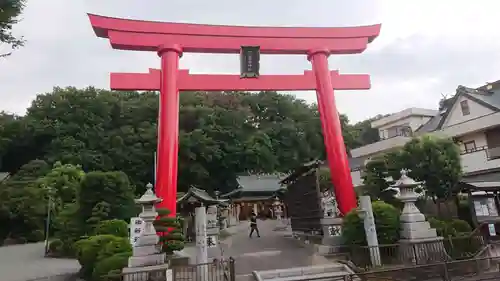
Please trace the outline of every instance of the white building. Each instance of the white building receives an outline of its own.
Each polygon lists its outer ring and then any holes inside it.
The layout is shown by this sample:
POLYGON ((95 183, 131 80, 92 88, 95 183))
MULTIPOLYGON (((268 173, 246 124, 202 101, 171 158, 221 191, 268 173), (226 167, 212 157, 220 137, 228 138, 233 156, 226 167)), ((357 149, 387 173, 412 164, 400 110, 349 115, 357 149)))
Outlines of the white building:
POLYGON ((463 170, 464 174, 463 181, 468 182, 500 182, 500 80, 476 89, 459 86, 454 96, 444 102, 439 110, 433 110, 417 108, 410 108, 374 121, 370 126, 379 129, 380 141, 351 150, 350 166, 354 185, 358 186, 362 185, 361 171, 363 166, 371 157, 382 154, 396 148, 401 147, 414 136, 429 134, 445 137, 452 137, 460 146, 463 170))

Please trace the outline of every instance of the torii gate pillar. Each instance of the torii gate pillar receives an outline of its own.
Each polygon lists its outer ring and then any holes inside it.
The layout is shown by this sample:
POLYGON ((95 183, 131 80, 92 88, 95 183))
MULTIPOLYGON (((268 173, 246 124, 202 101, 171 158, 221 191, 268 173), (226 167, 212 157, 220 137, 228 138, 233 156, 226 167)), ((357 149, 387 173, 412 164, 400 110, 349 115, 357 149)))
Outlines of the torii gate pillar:
POLYGON ((171 187, 165 188, 159 192, 162 198, 166 198, 165 206, 172 214, 176 215, 176 210, 178 163, 179 116, 179 94, 177 82, 178 78, 179 59, 182 54, 181 48, 177 45, 168 46, 163 44, 158 50, 158 54, 161 58, 161 65, 160 88, 158 128, 157 147, 157 163, 155 163, 157 172, 156 175, 155 183, 161 183, 161 187, 171 187))
POLYGON ((321 120, 328 165, 331 172, 331 179, 334 187, 336 187, 336 199, 339 204, 339 209, 343 213, 356 207, 357 202, 352 180, 345 146, 343 138, 340 117, 337 109, 331 77, 328 64, 328 57, 330 54, 328 50, 321 49, 313 50, 308 53, 308 60, 311 61, 316 81, 316 89, 318 106, 321 120))

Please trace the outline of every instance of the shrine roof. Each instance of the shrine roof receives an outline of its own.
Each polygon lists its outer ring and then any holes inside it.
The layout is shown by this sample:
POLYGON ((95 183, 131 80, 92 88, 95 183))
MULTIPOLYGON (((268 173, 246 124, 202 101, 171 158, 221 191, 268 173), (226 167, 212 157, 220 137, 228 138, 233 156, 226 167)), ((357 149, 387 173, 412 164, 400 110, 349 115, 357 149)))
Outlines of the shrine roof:
POLYGON ((200 201, 204 203, 215 204, 221 204, 225 205, 228 200, 222 199, 217 199, 209 195, 205 190, 199 189, 195 187, 190 187, 188 191, 183 195, 179 198, 177 200, 178 205, 179 203, 190 202, 190 199, 194 197, 195 201, 200 201))
POLYGON ((276 196, 242 196, 244 197, 240 197, 233 200, 235 202, 241 202, 258 201, 264 201, 273 199, 276 196))
POLYGON ((239 187, 231 192, 221 195, 222 198, 226 198, 238 195, 254 193, 274 193, 280 190, 282 187, 280 183, 282 176, 276 174, 271 175, 260 175, 238 176, 237 180, 239 187))

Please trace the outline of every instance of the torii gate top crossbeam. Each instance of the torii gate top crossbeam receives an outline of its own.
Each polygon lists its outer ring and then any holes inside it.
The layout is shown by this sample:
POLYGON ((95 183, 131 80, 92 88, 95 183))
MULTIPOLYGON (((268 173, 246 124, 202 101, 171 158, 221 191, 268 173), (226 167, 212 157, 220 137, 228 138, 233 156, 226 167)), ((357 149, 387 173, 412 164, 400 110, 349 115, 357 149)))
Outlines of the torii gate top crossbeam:
POLYGON ((142 21, 107 17, 89 14, 90 21, 97 36, 109 39, 114 49, 146 51, 157 51, 158 46, 164 44, 178 44, 184 52, 213 53, 240 53, 240 46, 260 46, 262 54, 306 54, 312 49, 321 48, 335 54, 346 54, 359 53, 365 50, 368 44, 379 35, 381 25, 377 25, 354 27, 335 27, 331 28, 323 27, 314 28, 310 27, 266 27, 226 26, 142 21))

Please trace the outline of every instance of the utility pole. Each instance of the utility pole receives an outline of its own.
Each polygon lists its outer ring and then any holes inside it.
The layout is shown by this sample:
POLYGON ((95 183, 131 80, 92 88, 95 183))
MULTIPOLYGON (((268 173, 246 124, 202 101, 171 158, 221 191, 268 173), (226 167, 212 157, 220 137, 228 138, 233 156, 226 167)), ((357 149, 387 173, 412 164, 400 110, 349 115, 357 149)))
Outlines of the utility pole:
POLYGON ((53 195, 49 194, 47 202, 47 213, 45 227, 45 251, 44 255, 47 256, 49 248, 49 234, 50 228, 51 214, 52 196, 53 195))

